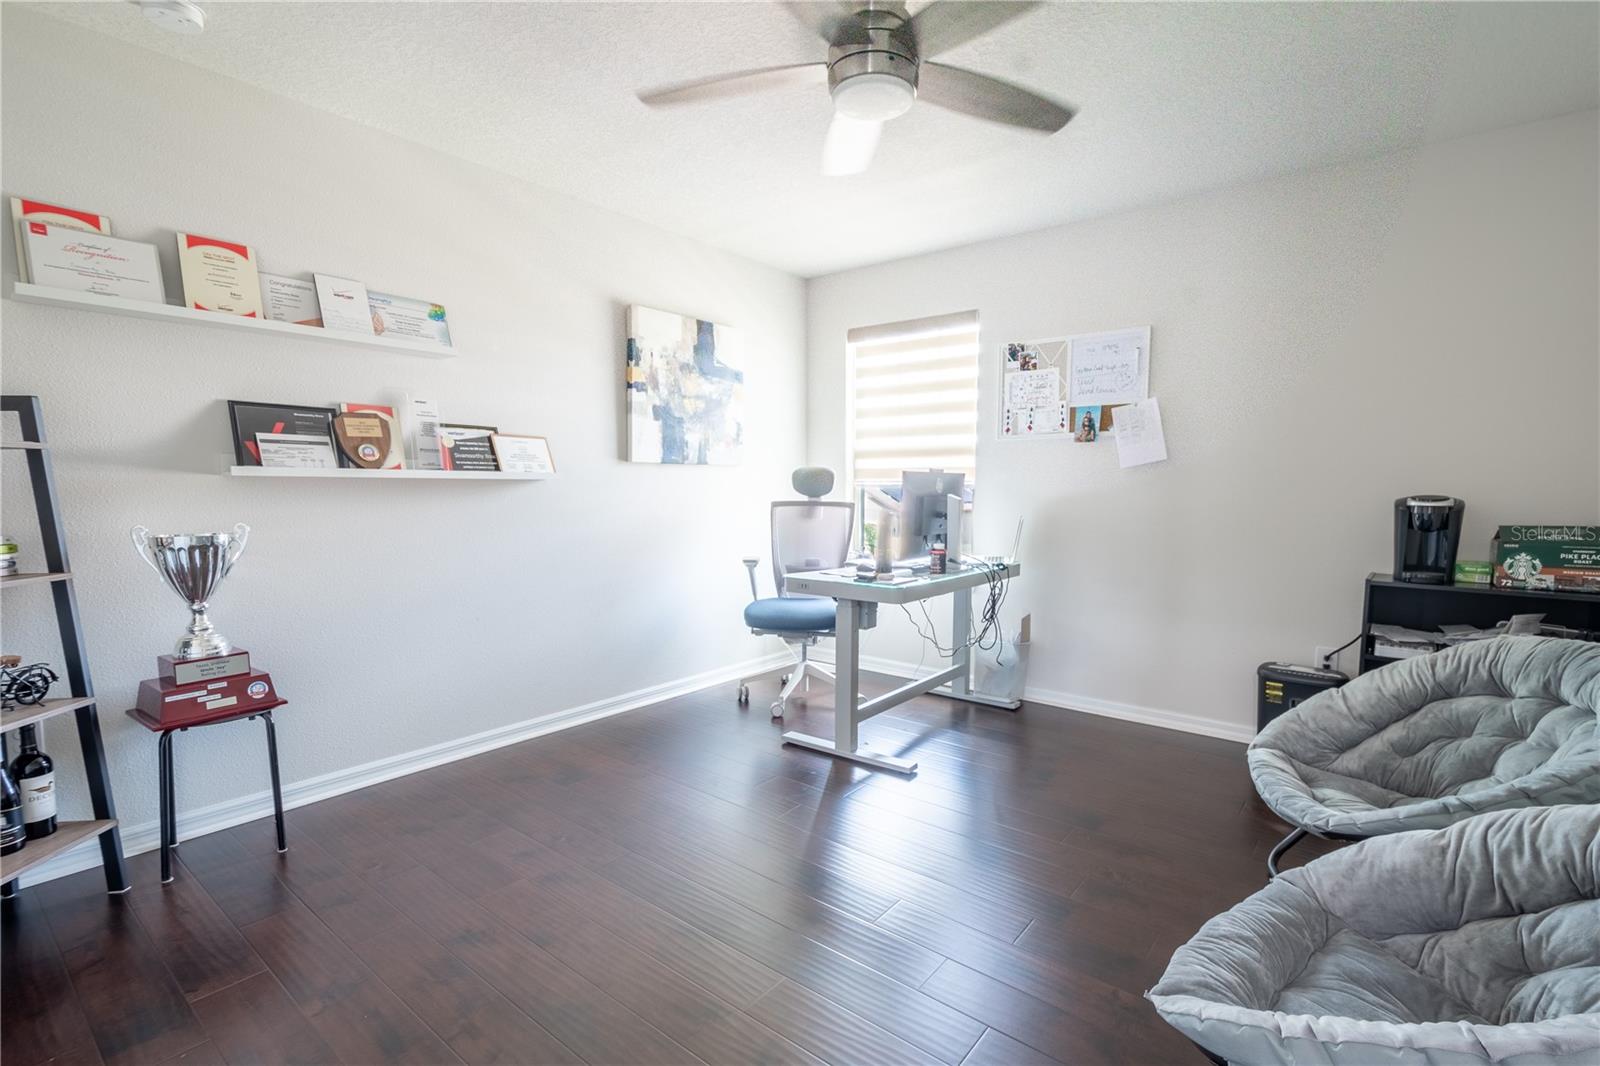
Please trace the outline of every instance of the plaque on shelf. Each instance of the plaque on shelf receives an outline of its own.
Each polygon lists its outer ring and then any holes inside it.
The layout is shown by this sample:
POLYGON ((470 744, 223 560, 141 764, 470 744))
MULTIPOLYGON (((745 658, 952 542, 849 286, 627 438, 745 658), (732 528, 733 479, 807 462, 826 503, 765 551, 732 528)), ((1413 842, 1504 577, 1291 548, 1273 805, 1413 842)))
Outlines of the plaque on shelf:
POLYGON ((500 469, 495 454, 492 438, 498 432, 497 427, 441 423, 439 427, 439 439, 443 470, 496 472, 500 469))
POLYGON ((393 442, 390 425, 376 414, 342 412, 333 419, 334 434, 345 457, 354 465, 360 468, 373 470, 383 468, 393 442))
MULTIPOLYGON (((405 468, 404 453, 404 440, 395 410, 391 405, 375 404, 341 403, 339 409, 341 413, 356 416, 364 416, 381 421, 385 431, 384 436, 387 443, 380 445, 383 450, 376 464, 363 461, 357 463, 363 467, 389 469, 401 469, 405 468)), ((336 419, 336 434, 338 424, 336 419)))

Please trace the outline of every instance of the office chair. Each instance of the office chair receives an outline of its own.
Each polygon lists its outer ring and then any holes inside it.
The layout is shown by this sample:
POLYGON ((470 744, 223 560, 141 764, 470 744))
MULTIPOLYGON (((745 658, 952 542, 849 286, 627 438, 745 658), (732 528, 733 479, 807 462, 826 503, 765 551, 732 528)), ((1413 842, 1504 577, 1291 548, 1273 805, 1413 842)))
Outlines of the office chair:
POLYGON ((749 703, 749 682, 782 672, 784 687, 771 708, 772 718, 782 717, 787 700, 801 683, 814 677, 833 684, 834 671, 809 659, 809 649, 824 637, 831 636, 835 628, 835 600, 786 592, 785 578, 788 573, 835 568, 847 562, 854 527, 855 503, 820 499, 833 488, 834 474, 826 468, 808 467, 796 469, 791 483, 807 499, 774 501, 771 506, 772 562, 776 597, 760 598, 755 573, 760 558, 745 557, 753 601, 744 609, 744 619, 754 635, 775 635, 784 641, 795 658, 794 664, 740 680, 738 691, 739 703, 749 703))

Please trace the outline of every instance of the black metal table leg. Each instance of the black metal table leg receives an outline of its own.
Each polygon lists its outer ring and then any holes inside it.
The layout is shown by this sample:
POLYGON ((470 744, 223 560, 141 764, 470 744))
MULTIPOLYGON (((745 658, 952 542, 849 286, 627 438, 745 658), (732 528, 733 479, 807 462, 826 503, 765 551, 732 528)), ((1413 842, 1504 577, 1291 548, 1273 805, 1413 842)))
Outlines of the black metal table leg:
POLYGON ((271 711, 261 714, 266 726, 270 773, 271 779, 277 839, 277 849, 280 854, 287 850, 286 842, 282 799, 274 720, 271 711))
POLYGON ((158 757, 160 784, 160 820, 161 880, 164 885, 173 881, 171 869, 171 849, 176 839, 175 812, 171 749, 172 731, 161 732, 158 745, 158 757))
MULTIPOLYGON (((0 899, 11 899, 16 896, 20 885, 20 878, 14 878, 0 885, 0 899)), ((0 734, 0 764, 9 765, 10 759, 9 749, 4 734, 0 734)))
POLYGON ((1277 864, 1287 851, 1308 834, 1304 828, 1297 828, 1273 848, 1269 855, 1267 862, 1269 873, 1269 881, 1279 875, 1277 864))

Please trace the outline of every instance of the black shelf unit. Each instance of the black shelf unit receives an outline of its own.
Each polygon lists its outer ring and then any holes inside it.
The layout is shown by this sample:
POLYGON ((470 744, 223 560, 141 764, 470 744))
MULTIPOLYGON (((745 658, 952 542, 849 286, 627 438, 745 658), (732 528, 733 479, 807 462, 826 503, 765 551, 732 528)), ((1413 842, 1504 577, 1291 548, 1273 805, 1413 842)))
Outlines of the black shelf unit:
POLYGON ((1397 660, 1373 655, 1372 626, 1378 623, 1431 631, 1447 624, 1465 624, 1487 629, 1515 614, 1543 613, 1544 622, 1579 630, 1583 639, 1600 639, 1600 594, 1576 592, 1507 589, 1478 585, 1434 585, 1395 581, 1390 574, 1371 573, 1365 581, 1360 666, 1362 672, 1397 660))
POLYGON ((62 822, 56 834, 29 842, 23 850, 0 861, 0 897, 14 896, 23 873, 73 845, 92 838, 98 840, 108 892, 119 895, 129 889, 107 765, 69 559, 39 398, 31 395, 0 395, 0 412, 16 414, 22 439, 3 442, 0 449, 24 454, 40 530, 39 544, 46 564, 45 572, 0 578, 0 590, 33 584, 48 583, 53 599, 70 698, 50 701, 54 708, 19 709, 0 718, 0 758, 4 758, 3 736, 23 724, 59 713, 71 713, 75 717, 93 813, 93 821, 62 822))

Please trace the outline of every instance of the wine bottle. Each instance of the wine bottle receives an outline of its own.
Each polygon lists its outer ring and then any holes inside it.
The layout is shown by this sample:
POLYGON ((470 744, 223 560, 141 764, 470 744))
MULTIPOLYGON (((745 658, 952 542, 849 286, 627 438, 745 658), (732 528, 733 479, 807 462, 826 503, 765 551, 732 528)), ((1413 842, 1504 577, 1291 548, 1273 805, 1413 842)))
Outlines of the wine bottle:
POLYGON ((20 728, 20 753, 11 761, 10 772, 22 796, 22 806, 26 837, 31 840, 52 835, 57 830, 57 806, 53 760, 39 750, 35 725, 25 725, 20 728))
POLYGON ((6 766, 0 762, 0 855, 7 855, 22 850, 26 842, 21 795, 6 766))

